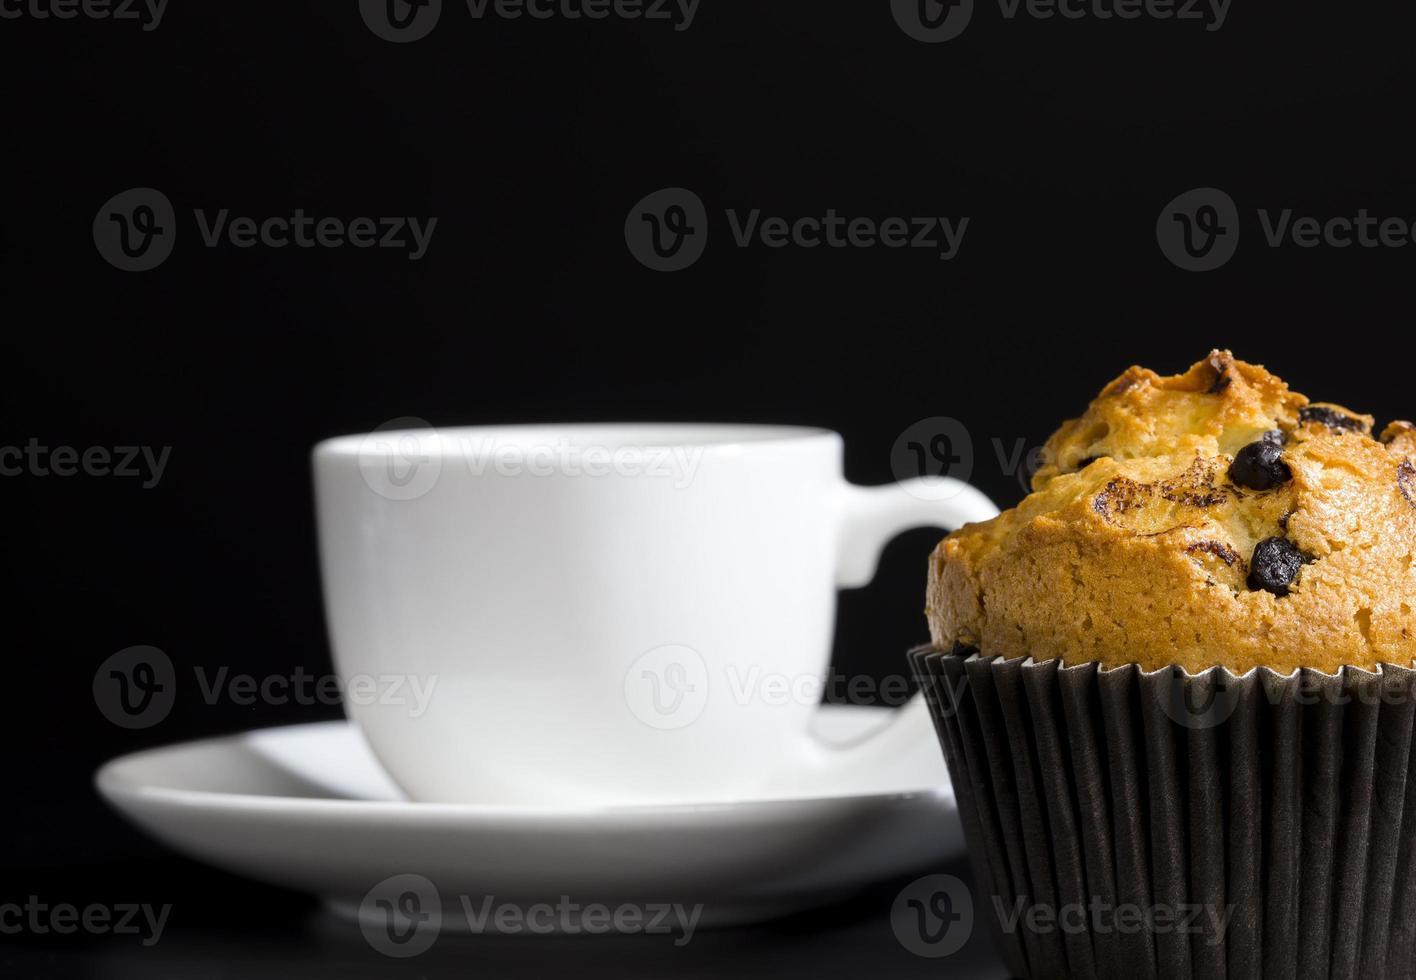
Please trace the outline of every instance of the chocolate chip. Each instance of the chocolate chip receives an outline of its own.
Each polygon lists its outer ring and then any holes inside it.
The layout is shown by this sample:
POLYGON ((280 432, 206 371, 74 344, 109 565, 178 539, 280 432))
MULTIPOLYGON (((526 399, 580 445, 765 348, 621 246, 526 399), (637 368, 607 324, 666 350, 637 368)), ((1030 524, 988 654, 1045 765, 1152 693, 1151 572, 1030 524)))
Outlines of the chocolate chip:
POLYGON ((1265 431, 1261 437, 1262 440, 1280 445, 1286 444, 1288 440, 1287 434, 1280 429, 1265 431))
POLYGON ((1416 509, 1416 469, 1410 460, 1403 460, 1398 468, 1397 479, 1398 487, 1403 496, 1412 507, 1416 509))
POLYGON ((1345 431, 1366 432, 1366 426, 1364 422, 1325 406, 1307 406, 1299 410, 1299 419, 1304 422, 1314 421, 1322 424, 1334 431, 1345 431))
POLYGON ((1237 485, 1256 490, 1267 490, 1293 479, 1289 466, 1281 460, 1283 446, 1266 436, 1244 447, 1237 453, 1228 471, 1229 478, 1237 485))
POLYGON ((1270 537, 1258 543, 1251 559, 1248 580, 1249 588, 1254 590, 1263 589, 1279 597, 1288 595, 1292 584, 1297 579, 1302 566, 1311 559, 1286 538, 1270 537))

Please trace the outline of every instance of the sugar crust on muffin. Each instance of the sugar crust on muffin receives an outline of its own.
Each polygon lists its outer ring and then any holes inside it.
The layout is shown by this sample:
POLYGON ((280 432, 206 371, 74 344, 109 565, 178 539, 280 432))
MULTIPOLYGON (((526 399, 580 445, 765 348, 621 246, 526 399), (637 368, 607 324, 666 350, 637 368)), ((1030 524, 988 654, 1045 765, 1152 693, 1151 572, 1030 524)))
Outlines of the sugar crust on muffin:
POLYGON ((1284 672, 1303 666, 1331 672, 1344 665, 1412 664, 1416 653, 1416 425, 1395 421, 1373 438, 1373 419, 1333 404, 1310 402, 1263 368, 1217 350, 1182 374, 1168 377, 1133 366, 1106 387, 1080 418, 1066 422, 1048 441, 1028 498, 991 521, 966 526, 946 537, 931 554, 926 612, 935 645, 963 644, 992 656, 1140 665, 1148 671, 1175 664, 1193 672, 1220 665, 1239 673, 1260 665, 1284 672))

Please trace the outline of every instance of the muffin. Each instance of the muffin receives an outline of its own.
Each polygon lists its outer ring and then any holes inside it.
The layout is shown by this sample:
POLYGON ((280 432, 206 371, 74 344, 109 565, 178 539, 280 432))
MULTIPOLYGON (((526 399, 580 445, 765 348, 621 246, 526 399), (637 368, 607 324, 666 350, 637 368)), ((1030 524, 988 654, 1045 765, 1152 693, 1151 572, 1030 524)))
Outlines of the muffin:
POLYGON ((1416 426, 1394 421, 1374 437, 1374 419, 1335 404, 1311 402, 1264 369, 1216 350, 1181 375, 1166 377, 1132 366, 1048 440, 1028 498, 992 520, 947 535, 930 557, 926 612, 933 644, 915 655, 960 805, 980 900, 974 903, 1016 975, 1028 977, 1416 977, 1416 755, 1411 752, 1416 694, 1416 426))

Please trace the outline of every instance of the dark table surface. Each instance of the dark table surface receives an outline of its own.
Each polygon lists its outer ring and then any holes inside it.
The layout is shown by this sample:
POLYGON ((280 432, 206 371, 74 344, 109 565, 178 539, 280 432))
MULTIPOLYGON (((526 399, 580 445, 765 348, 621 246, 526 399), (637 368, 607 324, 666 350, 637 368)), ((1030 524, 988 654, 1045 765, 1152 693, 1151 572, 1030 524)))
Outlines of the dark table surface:
MULTIPOLYGON (((896 933, 909 925, 892 922, 891 904, 909 880, 885 883, 844 904, 754 927, 696 932, 686 944, 673 935, 531 936, 440 935, 428 951, 407 959, 390 959, 370 947, 357 927, 324 911, 315 899, 236 878, 176 857, 134 863, 27 873, 19 884, 43 885, 47 901, 77 904, 125 899, 172 906, 159 940, 146 947, 138 936, 0 935, 0 976, 22 978, 142 978, 146 980, 409 977, 426 978, 575 976, 616 978, 682 976, 751 978, 816 977, 918 977, 999 980, 1008 976, 982 930, 974 930, 961 950, 939 958, 910 953, 896 933)), ((936 870, 968 878, 960 863, 936 870)))

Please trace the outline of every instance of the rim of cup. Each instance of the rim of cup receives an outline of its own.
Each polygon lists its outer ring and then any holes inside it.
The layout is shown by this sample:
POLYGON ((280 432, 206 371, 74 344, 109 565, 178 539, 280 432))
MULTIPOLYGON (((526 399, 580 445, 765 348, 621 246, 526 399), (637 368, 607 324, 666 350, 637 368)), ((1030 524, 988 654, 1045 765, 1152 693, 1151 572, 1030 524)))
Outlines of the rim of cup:
POLYGON ((537 450, 551 444, 568 444, 573 448, 591 448, 612 450, 677 447, 738 452, 806 441, 841 439, 838 433, 826 428, 780 424, 718 423, 536 423, 522 424, 393 428, 327 438, 317 443, 312 451, 316 458, 358 457, 394 455, 407 438, 443 456, 470 456, 518 448, 537 450))

